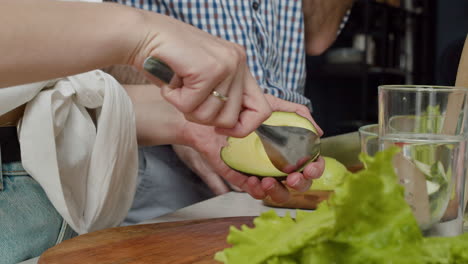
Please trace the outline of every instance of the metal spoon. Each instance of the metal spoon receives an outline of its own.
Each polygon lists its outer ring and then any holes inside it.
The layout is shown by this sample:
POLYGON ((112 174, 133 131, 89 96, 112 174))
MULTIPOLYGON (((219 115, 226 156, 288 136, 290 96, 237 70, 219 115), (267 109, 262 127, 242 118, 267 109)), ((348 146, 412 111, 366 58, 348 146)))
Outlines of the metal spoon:
MULTIPOLYGON (((317 159, 320 154, 320 139, 318 135, 312 131, 301 127, 279 126, 274 126, 262 124, 255 131, 259 137, 270 160, 277 169, 285 173, 289 173, 300 170, 309 162, 317 159)), ((167 64, 160 60, 149 56, 144 63, 143 68, 152 75, 167 84, 172 83, 181 83, 174 79, 181 79, 176 76, 171 68, 167 64)))
POLYGON ((299 127, 279 126, 273 126, 262 124, 255 131, 259 137, 270 160, 277 169, 285 173, 289 173, 301 170, 307 163, 316 159, 320 154, 320 139, 317 134, 307 129, 299 127))

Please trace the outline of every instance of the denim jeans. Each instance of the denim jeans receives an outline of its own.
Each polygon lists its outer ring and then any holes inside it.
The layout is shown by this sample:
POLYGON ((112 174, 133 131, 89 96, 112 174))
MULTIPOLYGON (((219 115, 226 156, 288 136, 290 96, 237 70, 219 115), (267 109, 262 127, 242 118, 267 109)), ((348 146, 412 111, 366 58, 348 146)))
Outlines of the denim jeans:
POLYGON ((186 206, 214 197, 214 195, 206 184, 180 160, 170 145, 159 145, 161 146, 139 147, 139 171, 137 188, 135 198, 123 225, 131 225, 169 213, 186 206))
POLYGON ((12 163, 2 164, 2 169, 0 175, 0 264, 17 263, 38 256, 51 247, 63 241, 76 235, 51 204, 42 188, 23 168, 20 162, 14 162, 12 163))

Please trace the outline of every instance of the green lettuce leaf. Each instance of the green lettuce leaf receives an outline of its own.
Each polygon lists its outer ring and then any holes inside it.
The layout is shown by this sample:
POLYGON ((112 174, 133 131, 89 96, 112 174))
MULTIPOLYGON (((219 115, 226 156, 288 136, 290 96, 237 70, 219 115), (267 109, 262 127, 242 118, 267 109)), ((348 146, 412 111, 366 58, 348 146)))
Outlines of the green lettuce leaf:
POLYGON ((422 235, 410 208, 404 200, 404 189, 398 182, 391 161, 397 149, 392 149, 387 151, 378 153, 375 157, 361 156, 361 160, 365 165, 366 169, 355 174, 348 175, 344 183, 335 189, 335 194, 329 199, 329 206, 335 213, 335 236, 330 238, 314 247, 304 249, 300 263, 418 263, 413 260, 405 261, 410 254, 406 254, 404 259, 398 252, 405 251, 405 247, 410 244, 418 244, 422 239, 422 235))
POLYGON ((323 207, 320 211, 309 213, 301 213, 296 220, 292 219, 288 214, 284 217, 279 217, 273 210, 263 213, 261 216, 254 219, 255 228, 250 228, 244 225, 240 230, 232 226, 227 239, 227 242, 234 246, 216 254, 215 259, 227 263, 264 263, 269 259, 274 257, 291 255, 303 248, 304 244, 309 241, 317 241, 331 235, 333 231, 334 221, 333 213, 327 208, 323 207), (308 233, 303 231, 308 229, 308 233))
POLYGON ((335 195, 330 198, 330 207, 334 209, 337 235, 334 240, 351 244, 358 247, 366 245, 375 248, 391 247, 402 243, 420 240, 422 236, 417 223, 413 216, 411 209, 404 200, 404 188, 399 184, 391 162, 398 149, 391 149, 387 151, 378 153, 373 157, 361 155, 361 160, 367 168, 355 174, 351 174, 343 184, 335 189, 335 195))
POLYGON ((232 226, 227 242, 233 246, 215 254, 215 260, 231 264, 275 264, 279 263, 328 264, 420 264, 443 264, 468 263, 468 234, 453 238, 424 238, 408 204, 404 201, 404 191, 393 170, 392 159, 398 147, 377 153, 374 158, 363 155, 360 157, 366 168, 358 173, 346 175, 344 182, 336 188, 329 200, 320 204, 317 210, 313 212, 298 211, 294 220, 288 215, 280 218, 274 211, 266 212, 254 220, 255 228, 243 226, 240 230, 232 226))

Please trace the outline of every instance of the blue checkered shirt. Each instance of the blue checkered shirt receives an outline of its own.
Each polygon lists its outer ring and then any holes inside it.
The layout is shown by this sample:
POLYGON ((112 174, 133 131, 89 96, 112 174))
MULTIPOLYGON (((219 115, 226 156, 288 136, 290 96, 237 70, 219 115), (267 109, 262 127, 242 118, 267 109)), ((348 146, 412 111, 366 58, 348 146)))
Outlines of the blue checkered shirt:
POLYGON ((305 68, 304 31, 302 4, 301 0, 111 0, 111 1, 168 15, 184 22, 195 26, 209 33, 244 46, 246 51, 249 68, 260 86, 265 92, 285 100, 310 106, 310 100, 303 96, 305 83, 306 72, 305 68))

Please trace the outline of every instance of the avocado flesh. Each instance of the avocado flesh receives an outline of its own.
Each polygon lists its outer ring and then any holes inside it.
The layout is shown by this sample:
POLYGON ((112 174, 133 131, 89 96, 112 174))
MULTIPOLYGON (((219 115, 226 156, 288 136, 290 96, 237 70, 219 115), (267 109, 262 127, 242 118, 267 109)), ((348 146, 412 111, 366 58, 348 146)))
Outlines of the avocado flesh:
POLYGON ((310 190, 331 191, 335 189, 339 184, 341 184, 345 177, 348 172, 347 168, 342 164, 335 159, 334 158, 322 156, 325 162, 325 167, 324 171, 322 175, 319 179, 313 181, 312 186, 311 184, 310 190))
MULTIPOLYGON (((233 169, 248 175, 254 175, 264 177, 282 177, 288 175, 280 171, 271 163, 266 152, 265 151, 260 139, 254 131, 246 137, 240 138, 228 137, 228 145, 221 150, 221 158, 227 165, 233 169)), ((263 123, 267 125, 278 126, 289 126, 306 128, 317 134, 317 131, 311 122, 307 119, 295 113, 281 112, 273 112, 271 116, 263 123)))

